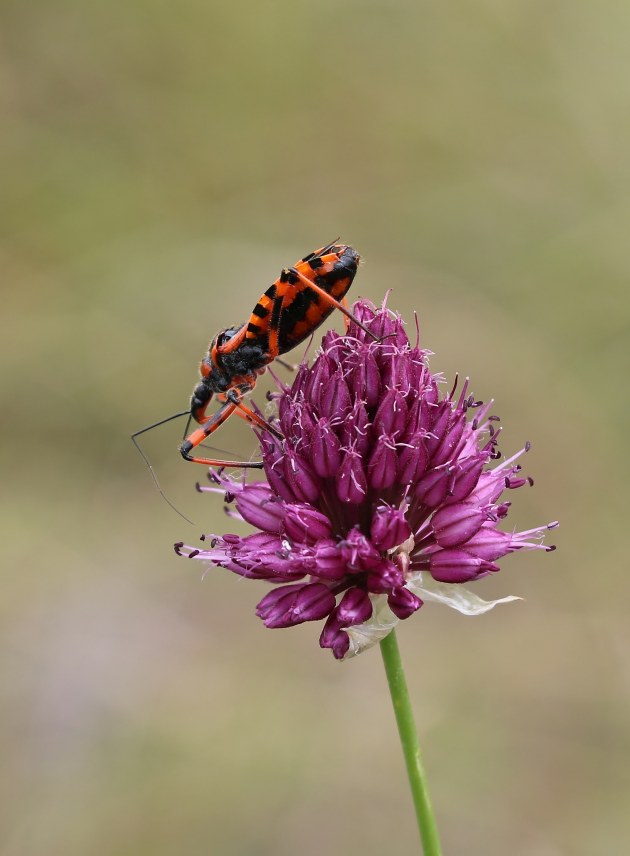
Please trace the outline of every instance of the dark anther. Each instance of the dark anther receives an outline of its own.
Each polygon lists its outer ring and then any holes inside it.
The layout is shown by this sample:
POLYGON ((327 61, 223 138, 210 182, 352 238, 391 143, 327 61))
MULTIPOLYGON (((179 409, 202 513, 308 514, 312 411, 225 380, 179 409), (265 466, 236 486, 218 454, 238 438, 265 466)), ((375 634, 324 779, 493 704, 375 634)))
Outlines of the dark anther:
POLYGON ((453 398, 458 385, 459 377, 456 373, 453 386, 448 397, 449 399, 453 398))
POLYGON ((178 555, 182 555, 181 552, 182 547, 183 549, 184 543, 184 542, 179 541, 181 542, 177 542, 173 545, 174 547, 175 553, 178 555))
POLYGON ((189 553, 188 558, 193 558, 198 555, 201 551, 197 549, 193 550, 189 553))

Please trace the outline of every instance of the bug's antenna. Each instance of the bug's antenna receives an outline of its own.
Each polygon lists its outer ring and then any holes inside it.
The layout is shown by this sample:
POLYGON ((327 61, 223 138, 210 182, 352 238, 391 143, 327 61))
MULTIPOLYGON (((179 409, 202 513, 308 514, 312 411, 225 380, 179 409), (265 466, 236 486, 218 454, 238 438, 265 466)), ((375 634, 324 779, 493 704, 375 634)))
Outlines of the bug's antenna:
POLYGON ((136 438, 142 434, 182 416, 188 415, 189 419, 187 425, 187 429, 190 422, 191 416, 190 411, 186 410, 172 415, 164 419, 158 421, 132 434, 131 438, 134 445, 142 457, 150 472, 155 485, 159 493, 167 504, 181 517, 191 525, 196 525, 186 516, 171 502, 162 489, 153 467, 136 438))
POLYGON ((131 436, 132 440, 136 437, 146 432, 169 422, 177 418, 187 415, 189 416, 189 424, 191 416, 190 410, 188 409, 177 413, 158 421, 135 432, 131 436))

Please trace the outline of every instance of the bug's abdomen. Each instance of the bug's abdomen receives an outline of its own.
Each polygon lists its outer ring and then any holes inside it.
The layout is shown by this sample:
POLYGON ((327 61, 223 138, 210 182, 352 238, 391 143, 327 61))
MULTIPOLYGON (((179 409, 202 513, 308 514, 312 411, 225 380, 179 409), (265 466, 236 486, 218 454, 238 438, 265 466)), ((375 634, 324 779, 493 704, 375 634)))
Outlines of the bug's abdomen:
MULTIPOLYGON (((305 285, 290 271, 285 271, 271 289, 286 289, 287 294, 277 321, 279 354, 288 351, 300 344, 333 312, 334 306, 326 302, 325 298, 305 285)), ((345 245, 332 245, 314 253, 299 262, 296 266, 300 273, 312 281, 319 287, 338 301, 342 300, 351 285, 358 268, 359 254, 352 248, 345 245)))

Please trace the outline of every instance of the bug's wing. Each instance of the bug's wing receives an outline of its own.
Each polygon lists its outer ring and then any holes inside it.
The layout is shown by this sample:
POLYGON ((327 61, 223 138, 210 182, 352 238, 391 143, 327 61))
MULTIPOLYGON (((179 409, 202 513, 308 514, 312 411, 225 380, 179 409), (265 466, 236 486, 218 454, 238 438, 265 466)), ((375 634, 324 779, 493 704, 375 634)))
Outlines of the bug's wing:
POLYGON ((337 302, 343 299, 355 276, 359 261, 359 254, 347 245, 331 244, 310 254, 296 264, 294 269, 284 269, 280 276, 259 299, 248 321, 229 342, 219 348, 222 354, 232 352, 242 345, 251 345, 268 355, 270 361, 300 344, 328 317, 335 307, 320 291, 327 293, 337 302), (318 287, 319 291, 308 287, 295 271, 318 287))
MULTIPOLYGON (((285 270, 263 297, 268 301, 262 308, 270 308, 270 348, 275 348, 275 355, 282 354, 294 348, 311 335, 331 313, 336 306, 327 301, 323 291, 338 302, 342 300, 350 287, 358 268, 359 256, 351 247, 335 244, 323 248, 309 255, 295 265, 295 270, 319 288, 319 292, 309 287, 291 269, 285 270)), ((254 312, 251 323, 257 323, 256 313, 259 309, 260 302, 254 312)))

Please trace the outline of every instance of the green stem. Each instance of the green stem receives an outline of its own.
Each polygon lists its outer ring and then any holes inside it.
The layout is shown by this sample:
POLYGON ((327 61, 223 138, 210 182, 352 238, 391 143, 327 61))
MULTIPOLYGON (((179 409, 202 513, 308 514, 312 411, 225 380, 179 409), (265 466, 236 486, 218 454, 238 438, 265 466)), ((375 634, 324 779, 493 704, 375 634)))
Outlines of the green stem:
POLYGON ((431 805, 412 709, 395 632, 393 631, 379 643, 383 659, 406 765, 423 848, 424 856, 441 856, 441 850, 436 822, 431 805))

